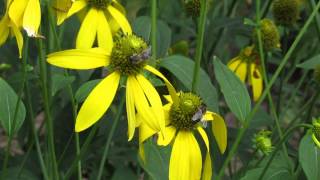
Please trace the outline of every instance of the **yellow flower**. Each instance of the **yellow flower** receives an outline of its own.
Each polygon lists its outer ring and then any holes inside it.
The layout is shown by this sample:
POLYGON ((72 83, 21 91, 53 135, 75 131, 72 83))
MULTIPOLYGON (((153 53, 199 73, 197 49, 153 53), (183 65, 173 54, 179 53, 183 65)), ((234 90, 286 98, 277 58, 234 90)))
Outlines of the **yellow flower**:
POLYGON ((9 8, 9 16, 10 18, 18 28, 22 28, 27 32, 28 36, 33 37, 41 37, 38 33, 41 21, 41 9, 40 5, 39 0, 12 0, 12 2, 9 8))
POLYGON ((144 70, 148 71, 161 78, 165 82, 171 94, 176 92, 168 80, 157 70, 147 64, 146 60, 148 60, 150 55, 150 49, 142 39, 134 35, 125 35, 117 38, 112 49, 95 48, 87 49, 77 49, 62 51, 48 55, 48 62, 53 65, 66 68, 75 69, 91 69, 101 67, 109 68, 111 73, 100 82, 92 91, 83 104, 79 112, 76 120, 75 131, 79 132, 88 128, 98 121, 108 109, 116 94, 121 77, 126 80, 126 106, 128 121, 128 132, 129 140, 131 140, 134 134, 135 128, 137 126, 136 117, 136 112, 141 113, 145 120, 143 123, 147 124, 152 130, 159 131, 164 130, 165 124, 163 113, 162 104, 160 97, 153 85, 144 76, 144 70))
POLYGON ((11 2, 11 0, 8 0, 6 4, 6 12, 5 14, 0 21, 0 46, 4 44, 10 35, 13 34, 16 38, 17 45, 18 45, 20 59, 22 55, 23 41, 23 36, 19 29, 19 28, 10 18, 8 13, 11 2))
POLYGON ((97 37, 98 46, 105 48, 112 47, 113 42, 112 33, 112 29, 116 21, 117 24, 125 34, 132 34, 131 27, 122 11, 122 6, 115 0, 75 0, 69 10, 64 19, 69 17, 75 14, 75 13, 79 13, 85 10, 85 15, 82 22, 77 38, 76 43, 76 48, 91 48, 93 45, 96 38, 97 37))
POLYGON ((254 101, 257 101, 260 97, 262 93, 263 87, 263 79, 260 66, 259 57, 255 51, 254 53, 254 46, 249 46, 244 49, 240 54, 240 55, 234 58, 228 63, 228 67, 239 77, 242 82, 245 82, 247 78, 252 87, 253 97, 254 101))
MULTIPOLYGON (((169 179, 174 180, 189 180, 200 179, 202 172, 202 179, 211 179, 212 173, 212 168, 209 147, 209 141, 206 133, 203 127, 206 127, 208 122, 212 122, 212 130, 220 151, 222 153, 224 153, 227 145, 227 129, 224 121, 222 117, 214 112, 207 111, 205 106, 199 97, 191 93, 186 93, 180 92, 178 97, 175 101, 169 96, 165 96, 169 103, 163 106, 165 119, 166 120, 165 137, 158 136, 158 145, 166 146, 172 142, 173 146, 170 159, 169 172, 169 179), (206 146, 207 151, 203 169, 202 168, 202 156, 200 148, 195 136, 196 131, 201 136, 206 146)), ((140 132, 139 143, 142 144, 147 139, 156 133, 147 126, 140 124, 140 132)), ((144 151, 143 146, 140 146, 140 155, 144 160, 144 151)), ((144 122, 143 117, 138 115, 139 121, 144 122)))

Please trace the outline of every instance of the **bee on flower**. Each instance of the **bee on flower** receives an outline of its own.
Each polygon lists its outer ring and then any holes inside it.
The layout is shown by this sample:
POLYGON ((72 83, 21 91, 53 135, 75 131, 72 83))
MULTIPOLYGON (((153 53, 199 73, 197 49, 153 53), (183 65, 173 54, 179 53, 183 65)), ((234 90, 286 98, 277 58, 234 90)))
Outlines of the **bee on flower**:
MULTIPOLYGON (((211 179, 212 173, 212 169, 208 137, 204 129, 207 125, 208 122, 212 122, 212 131, 218 145, 220 152, 224 154, 227 144, 227 129, 223 118, 217 114, 208 110, 200 97, 192 93, 181 92, 176 95, 178 97, 166 96, 165 97, 168 102, 163 108, 166 126, 164 132, 165 136, 158 135, 157 145, 166 146, 172 143, 173 146, 170 158, 169 173, 169 180, 188 180, 201 179, 201 171, 202 173, 202 179, 211 179), (206 158, 203 166, 202 158, 202 154, 197 140, 194 133, 198 133, 201 137, 206 146, 206 158)), ((140 129, 139 143, 142 144, 147 139, 157 133, 142 123, 140 129)), ((144 159, 144 151, 143 146, 140 145, 139 153, 142 159, 144 159)), ((137 116, 142 120, 137 120, 144 123, 143 116, 137 116)))
POLYGON ((23 36, 20 30, 23 28, 27 33, 29 37, 43 37, 38 34, 39 27, 41 22, 41 9, 40 5, 39 0, 6 0, 6 10, 5 14, 0 21, 0 45, 3 45, 11 34, 15 36, 17 43, 19 51, 20 59, 22 55, 23 43, 23 36))
POLYGON ((134 134, 135 129, 137 125, 136 118, 136 113, 141 113, 145 120, 144 123, 157 132, 165 130, 165 124, 161 100, 157 91, 144 75, 144 72, 147 71, 161 78, 168 87, 171 94, 176 92, 170 83, 161 73, 151 66, 148 65, 147 62, 151 55, 150 49, 143 39, 131 33, 122 35, 116 36, 114 45, 110 48, 106 49, 102 48, 78 49, 66 50, 48 55, 48 62, 53 65, 60 67, 79 70, 92 69, 101 67, 108 68, 110 74, 103 79, 91 92, 83 104, 76 119, 75 130, 77 132, 83 131, 91 126, 99 120, 107 110, 111 104, 116 94, 121 78, 126 81, 126 106, 128 121, 128 137, 130 141, 134 134))
POLYGON ((76 48, 91 48, 97 38, 98 47, 112 48, 113 44, 113 33, 120 28, 124 34, 132 35, 132 31, 129 23, 124 14, 124 8, 115 0, 75 0, 71 3, 70 0, 62 0, 67 3, 63 3, 60 1, 56 1, 56 6, 58 18, 58 24, 60 24, 66 19, 70 17, 75 14, 85 13, 82 19, 82 23, 77 36, 76 43, 76 48))
POLYGON ((253 46, 249 46, 242 50, 240 54, 236 57, 231 60, 228 64, 228 67, 239 77, 242 82, 245 82, 247 79, 250 85, 251 83, 253 96, 254 101, 257 101, 260 97, 262 93, 263 87, 263 79, 262 74, 259 57, 258 53, 255 51, 255 47, 253 46))

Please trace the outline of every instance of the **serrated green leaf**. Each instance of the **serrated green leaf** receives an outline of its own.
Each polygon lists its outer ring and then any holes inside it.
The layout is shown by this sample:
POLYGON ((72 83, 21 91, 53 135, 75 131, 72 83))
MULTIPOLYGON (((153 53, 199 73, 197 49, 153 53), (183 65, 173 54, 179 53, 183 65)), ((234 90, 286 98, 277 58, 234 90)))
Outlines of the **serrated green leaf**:
POLYGON ((221 88, 221 92, 222 92, 227 103, 230 109, 241 122, 243 123, 250 112, 251 110, 251 102, 249 94, 245 86, 237 76, 225 65, 217 58, 213 59, 215 75, 218 82, 221 88))
POLYGON ((302 168, 306 175, 308 179, 309 180, 319 180, 320 178, 320 150, 314 143, 310 134, 309 133, 305 135, 301 141, 299 147, 299 161, 302 167, 302 168))
POLYGON ((18 106, 18 108, 15 107, 17 107, 18 97, 17 95, 7 82, 1 78, 0 79, 0 90, 1 94, 0 99, 0 122, 2 126, 5 130, 9 136, 13 135, 18 132, 18 131, 22 125, 25 119, 26 113, 26 109, 21 99, 18 106), (12 126, 14 125, 15 127, 12 126))
MULTIPOLYGON (((163 59, 162 60, 159 65, 164 68, 170 71, 190 92, 191 92, 194 67, 195 63, 190 59, 186 57, 177 55, 173 55, 175 56, 170 56, 163 59)), ((209 77, 204 70, 200 69, 200 75, 198 87, 196 91, 204 101, 211 111, 212 110, 218 113, 218 100, 216 88, 213 86, 209 77)))

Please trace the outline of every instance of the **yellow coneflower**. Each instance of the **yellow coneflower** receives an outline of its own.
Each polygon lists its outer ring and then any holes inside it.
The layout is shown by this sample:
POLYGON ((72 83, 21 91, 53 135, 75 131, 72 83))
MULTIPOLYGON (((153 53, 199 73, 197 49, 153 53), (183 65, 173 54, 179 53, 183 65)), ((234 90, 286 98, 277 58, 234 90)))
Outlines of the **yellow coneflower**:
POLYGON ((97 36, 98 47, 108 48, 112 46, 113 42, 112 31, 113 25, 115 21, 124 34, 132 34, 131 27, 122 11, 122 6, 115 0, 75 0, 68 11, 66 18, 67 18, 83 10, 85 10, 86 13, 84 17, 79 31, 77 37, 76 44, 76 48, 81 48, 83 49, 92 47, 97 36))
MULTIPOLYGON (((203 128, 206 127, 208 122, 212 122, 212 130, 220 151, 223 154, 227 145, 227 131, 225 123, 221 116, 213 112, 207 111, 205 106, 200 98, 196 94, 180 92, 177 99, 172 99, 170 95, 165 97, 169 103, 163 106, 165 121, 166 119, 165 137, 159 136, 158 139, 158 145, 166 146, 172 142, 173 146, 170 158, 169 173, 169 180, 192 180, 201 178, 201 171, 202 173, 202 179, 211 179, 212 173, 212 168, 209 147, 209 141, 206 133, 203 128), (207 148, 207 152, 204 164, 204 168, 202 170, 202 155, 197 141, 195 137, 196 132, 200 134, 207 148)), ((156 133, 147 126, 141 124, 140 129, 140 144, 147 139, 156 133)), ((142 146, 139 147, 140 154, 144 159, 144 151, 142 146)), ((138 115, 138 121, 144 122, 143 117, 138 115)))
POLYGON ((161 100, 159 95, 154 87, 144 76, 144 70, 148 71, 163 79, 172 95, 175 91, 169 81, 158 71, 154 68, 148 65, 146 61, 148 60, 151 52, 146 43, 140 38, 131 34, 118 37, 115 41, 113 48, 108 50, 102 48, 78 49, 68 50, 51 54, 48 57, 48 62, 53 65, 66 68, 75 69, 91 69, 101 67, 105 67, 110 69, 111 73, 100 82, 92 91, 83 104, 78 114, 76 121, 75 129, 78 133, 88 128, 99 120, 107 110, 115 97, 121 77, 126 78, 126 106, 128 121, 128 131, 129 141, 133 137, 136 125, 136 112, 141 113, 145 119, 144 123, 148 125, 152 129, 156 131, 164 130, 165 125, 161 100))
POLYGON ((11 4, 9 6, 9 16, 10 18, 18 28, 22 28, 27 32, 28 36, 33 37, 41 37, 38 33, 41 21, 41 9, 39 0, 12 0, 11 4))
POLYGON ((6 12, 5 14, 0 21, 0 46, 4 44, 8 38, 10 34, 13 34, 16 38, 17 45, 18 45, 20 59, 22 55, 23 41, 23 36, 19 29, 19 28, 9 17, 9 13, 8 13, 10 5, 12 1, 11 0, 7 0, 6 3, 6 12))
POLYGON ((247 78, 252 87, 253 97, 254 101, 257 101, 260 97, 262 93, 263 87, 263 79, 258 55, 254 50, 254 46, 249 46, 244 49, 240 54, 240 55, 234 58, 228 63, 228 67, 233 71, 235 72, 242 82, 245 82, 247 78))

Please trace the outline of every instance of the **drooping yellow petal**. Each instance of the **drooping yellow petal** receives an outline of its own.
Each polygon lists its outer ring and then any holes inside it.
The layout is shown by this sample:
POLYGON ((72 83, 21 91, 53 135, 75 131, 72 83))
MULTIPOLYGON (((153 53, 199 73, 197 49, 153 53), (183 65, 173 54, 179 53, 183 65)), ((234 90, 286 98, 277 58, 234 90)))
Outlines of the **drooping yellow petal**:
POLYGON ((206 121, 210 121, 214 120, 214 118, 212 114, 212 112, 208 111, 207 111, 203 117, 204 120, 206 121))
POLYGON ((149 103, 139 83, 134 76, 129 76, 128 79, 127 86, 131 86, 131 87, 135 93, 134 94, 134 100, 135 106, 137 110, 137 113, 141 115, 142 123, 144 123, 150 127, 152 129, 158 132, 162 129, 160 129, 160 124, 156 115, 156 111, 154 111, 152 107, 149 106, 149 103))
POLYGON ((37 37, 38 35, 38 31, 41 21, 41 10, 39 0, 28 0, 28 2, 23 18, 23 27, 24 29, 27 33, 29 37, 37 37))
POLYGON ((88 69, 92 69, 100 67, 108 66, 109 62, 109 57, 105 50, 100 48, 94 48, 90 49, 85 49, 87 50, 77 49, 67 50, 54 53, 48 55, 48 57, 47 61, 51 64, 60 67, 74 69, 78 69, 83 70, 88 69))
POLYGON ((0 24, 0 47, 3 43, 4 44, 8 37, 10 32, 9 25, 9 18, 7 14, 1 19, 0 24))
POLYGON ((141 125, 139 127, 139 144, 141 144, 149 138, 157 133, 158 132, 152 129, 147 125, 145 123, 141 123, 141 125))
POLYGON ((165 128, 165 122, 161 99, 158 93, 151 83, 142 75, 138 74, 136 77, 136 78, 140 85, 152 108, 152 110, 154 110, 155 117, 156 117, 161 130, 164 130, 165 128))
POLYGON ((195 138, 191 132, 185 131, 179 131, 175 139, 172 150, 170 159, 169 172, 169 179, 172 180, 189 180, 200 179, 201 174, 202 164, 201 152, 197 142, 195 138))
POLYGON ((23 46, 24 42, 22 33, 21 32, 16 25, 12 23, 11 28, 12 26, 12 30, 16 38, 16 41, 18 46, 19 54, 19 58, 22 58, 22 54, 23 46))
POLYGON ((136 113, 134 103, 134 93, 135 93, 132 88, 133 87, 127 84, 131 84, 127 82, 131 80, 132 79, 128 79, 127 81, 126 94, 126 107, 128 122, 128 141, 129 141, 133 138, 136 126, 136 113))
POLYGON ((14 0, 11 4, 9 8, 9 16, 11 20, 15 23, 18 28, 22 27, 23 22, 23 18, 25 10, 28 4, 29 0, 14 0))
POLYGON ((78 12, 87 6, 87 1, 85 0, 75 0, 72 4, 72 5, 67 14, 67 17, 69 17, 78 12))
POLYGON ((166 126, 170 124, 171 123, 170 116, 170 112, 172 104, 170 103, 169 103, 165 105, 164 104, 163 109, 164 113, 165 123, 166 126))
POLYGON ((114 98, 118 88, 118 86, 120 79, 120 74, 116 72, 114 72, 108 76, 103 80, 94 88, 85 101, 82 106, 80 110, 76 120, 75 131, 78 132, 82 131, 88 128, 98 121, 103 115, 109 107, 111 104, 114 98))
POLYGON ((54 4, 53 5, 56 11, 57 15, 57 25, 61 25, 67 17, 69 9, 71 8, 72 4, 72 0, 55 0, 54 4))
POLYGON ((90 48, 92 47, 96 37, 99 20, 96 18, 100 17, 98 15, 98 10, 94 8, 91 8, 85 17, 81 25, 79 32, 77 36, 76 45, 77 48, 81 49, 85 49, 90 48))
POLYGON ((104 12, 100 10, 99 12, 98 10, 99 22, 97 26, 97 35, 98 43, 99 47, 102 47, 106 49, 111 52, 113 47, 113 39, 111 31, 109 25, 105 16, 104 12))
POLYGON ((164 77, 166 76, 163 76, 161 72, 160 72, 156 69, 151 66, 147 65, 144 68, 148 71, 152 73, 162 79, 165 83, 170 95, 175 103, 176 102, 177 102, 179 98, 178 99, 177 93, 175 89, 171 83, 164 77))
POLYGON ((251 70, 250 77, 250 82, 252 86, 253 96, 254 101, 258 101, 262 93, 263 85, 263 78, 261 72, 259 68, 256 64, 252 63, 250 67, 250 72, 251 70))
POLYGON ((247 64, 239 58, 237 57, 233 59, 228 63, 227 67, 228 66, 230 70, 231 70, 239 77, 242 82, 245 82, 247 69, 247 64))
POLYGON ((214 117, 214 121, 212 121, 212 130, 217 143, 220 151, 222 153, 224 153, 226 149, 227 145, 227 128, 223 118, 219 115, 215 113, 212 113, 213 117, 214 117))
POLYGON ((201 126, 198 126, 197 129, 202 138, 205 143, 207 150, 207 151, 211 150, 209 148, 209 142, 208 137, 206 133, 201 126))
POLYGON ((211 157, 209 152, 207 152, 205 161, 202 175, 202 180, 211 180, 212 178, 212 166, 211 157))
POLYGON ((132 34, 132 30, 130 25, 127 19, 126 18, 119 10, 112 6, 108 6, 108 11, 111 15, 116 21, 119 25, 122 30, 125 34, 130 35, 132 34))
POLYGON ((170 145, 170 143, 175 136, 176 132, 176 128, 172 126, 167 126, 169 127, 166 127, 164 131, 166 132, 164 132, 165 136, 164 137, 160 136, 158 137, 157 144, 161 146, 167 146, 169 143, 170 145))
POLYGON ((118 10, 124 15, 126 14, 126 10, 125 9, 120 3, 115 0, 112 0, 112 6, 116 8, 118 10))

